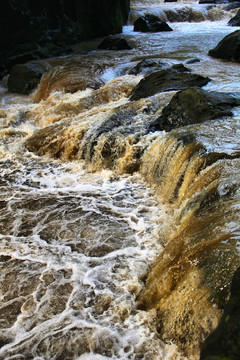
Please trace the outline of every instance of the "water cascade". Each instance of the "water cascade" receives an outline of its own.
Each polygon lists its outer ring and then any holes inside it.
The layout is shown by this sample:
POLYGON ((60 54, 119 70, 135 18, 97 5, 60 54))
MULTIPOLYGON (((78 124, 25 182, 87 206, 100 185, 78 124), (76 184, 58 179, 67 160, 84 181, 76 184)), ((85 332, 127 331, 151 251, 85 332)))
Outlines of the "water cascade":
POLYGON ((182 63, 192 72, 212 79, 203 89, 210 91, 227 92, 238 99, 240 92, 238 80, 240 65, 211 58, 208 53, 224 36, 234 31, 227 23, 237 10, 226 11, 226 5, 202 5, 184 0, 178 3, 133 0, 128 24, 121 35, 132 45, 133 50, 97 50, 101 38, 74 45, 74 55, 41 61, 48 70, 43 76, 37 89, 31 95, 20 95, 8 93, 3 79, 0 96, 0 165, 1 171, 0 186, 1 242, 0 251, 1 283, 0 360, 26 359, 45 360, 103 360, 111 359, 178 360, 199 359, 201 345, 206 337, 217 325, 228 299, 232 276, 240 264, 239 249, 239 181, 240 160, 239 141, 240 106, 234 107, 231 115, 168 131, 155 131, 151 126, 177 91, 165 91, 134 101, 129 100, 133 90, 144 77, 144 72, 134 75, 132 69, 144 59, 157 61, 160 70, 182 63), (171 23, 173 31, 158 33, 133 32, 133 20, 145 13, 152 13, 171 23))

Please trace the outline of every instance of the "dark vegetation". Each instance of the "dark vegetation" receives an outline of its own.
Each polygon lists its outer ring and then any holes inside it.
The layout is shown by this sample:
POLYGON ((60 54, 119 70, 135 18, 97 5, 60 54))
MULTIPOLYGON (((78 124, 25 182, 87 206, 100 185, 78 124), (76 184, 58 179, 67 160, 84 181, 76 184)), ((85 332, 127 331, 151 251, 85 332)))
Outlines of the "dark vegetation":
POLYGON ((71 52, 70 45, 79 41, 118 33, 122 32, 122 26, 127 20, 130 4, 130 0, 90 0, 86 1, 82 0, 44 0, 40 1, 30 0, 2 0, 0 7, 0 30, 2 35, 0 41, 0 77, 5 76, 14 64, 22 64, 29 61, 56 56, 65 55, 71 52))

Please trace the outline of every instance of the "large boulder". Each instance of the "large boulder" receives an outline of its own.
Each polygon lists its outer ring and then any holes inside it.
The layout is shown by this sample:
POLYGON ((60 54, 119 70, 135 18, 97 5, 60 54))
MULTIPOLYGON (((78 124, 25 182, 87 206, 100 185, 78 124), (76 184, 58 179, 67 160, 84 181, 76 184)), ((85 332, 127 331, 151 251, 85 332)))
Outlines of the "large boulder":
POLYGON ((205 360, 231 359, 236 360, 239 358, 240 350, 240 268, 238 268, 235 273, 233 277, 231 288, 231 293, 229 301, 224 310, 224 312, 218 326, 214 332, 209 335, 202 347, 200 360, 205 360))
POLYGON ((192 86, 197 86, 201 87, 207 84, 211 79, 196 74, 192 74, 185 72, 179 71, 175 69, 169 68, 155 72, 144 78, 139 83, 133 91, 131 95, 130 100, 140 100, 138 99, 151 96, 159 92, 171 91, 176 90, 182 90, 192 86))
POLYGON ((157 16, 151 14, 147 14, 143 16, 142 16, 135 21, 134 24, 134 31, 145 32, 155 32, 168 31, 172 31, 172 29, 166 22, 162 20, 157 16))
POLYGON ((240 26, 240 10, 238 10, 237 14, 232 18, 229 20, 228 25, 231 26, 240 26))
POLYGON ((201 123, 205 121, 232 115, 231 107, 240 105, 240 99, 235 98, 229 94, 225 93, 211 92, 198 88, 189 88, 185 90, 177 92, 173 97, 168 105, 163 109, 160 117, 154 121, 151 127, 154 130, 161 130, 170 131, 175 128, 177 128, 191 124, 201 123))
POLYGON ((128 43, 126 39, 120 36, 109 36, 103 40, 98 46, 98 49, 103 50, 128 50, 132 49, 132 46, 128 43))
POLYGON ((8 84, 7 82, 9 92, 10 92, 28 95, 34 89, 37 87, 43 74, 46 72, 47 68, 43 64, 36 62, 28 62, 30 63, 14 65, 11 70, 8 79, 8 84))
POLYGON ((239 62, 240 62, 240 30, 236 30, 236 31, 228 35, 221 40, 216 47, 210 50, 208 54, 213 57, 232 61, 239 62))

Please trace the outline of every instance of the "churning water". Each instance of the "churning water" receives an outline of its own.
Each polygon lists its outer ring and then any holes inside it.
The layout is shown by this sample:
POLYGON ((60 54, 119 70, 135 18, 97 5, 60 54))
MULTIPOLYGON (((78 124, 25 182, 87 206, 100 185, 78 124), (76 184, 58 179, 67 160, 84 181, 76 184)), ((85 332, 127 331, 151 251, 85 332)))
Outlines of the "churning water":
MULTIPOLYGON (((136 299, 142 291, 148 270, 171 238, 174 242, 184 227, 184 252, 193 254, 192 244, 193 220, 196 232, 208 245, 215 239, 228 247, 228 252, 235 265, 229 266, 231 275, 238 263, 239 219, 239 159, 240 108, 235 108, 233 117, 188 127, 169 134, 162 132, 148 133, 148 123, 170 100, 174 92, 162 93, 134 102, 129 102, 129 94, 143 76, 129 75, 129 70, 141 60, 147 58, 158 59, 170 66, 196 57, 201 61, 187 66, 194 72, 212 78, 206 89, 239 93, 239 65, 211 59, 207 54, 223 37, 235 30, 226 24, 234 12, 227 12, 221 7, 182 3, 169 5, 154 1, 133 1, 129 25, 124 28, 124 35, 135 49, 121 52, 95 49, 100 40, 81 44, 75 47, 75 52, 84 47, 93 49, 87 54, 44 61, 54 67, 32 96, 9 95, 3 85, 0 96, 0 166, 1 170, 0 187, 0 252, 1 282, 0 359, 68 360, 73 359, 121 359, 168 360, 187 359, 173 342, 163 338, 158 330, 154 307, 147 311, 136 305, 136 299), (148 11, 166 18, 174 13, 181 20, 170 23, 174 32, 150 34, 134 33, 132 23, 136 17, 148 11), (87 79, 90 88, 72 93, 61 91, 71 87, 76 78, 87 79), (224 154, 217 162, 205 160, 209 154, 224 154), (194 138, 194 144, 186 144, 180 140, 187 137, 194 138), (90 83, 102 82, 103 86, 96 90, 90 83), (206 152, 200 154, 198 143, 206 152), (208 199, 214 193, 214 201, 208 199)), ((164 295, 172 276, 171 270, 165 278, 164 295)), ((162 273, 170 265, 160 265, 162 273)), ((175 246, 173 252, 178 253, 178 242, 175 246)))

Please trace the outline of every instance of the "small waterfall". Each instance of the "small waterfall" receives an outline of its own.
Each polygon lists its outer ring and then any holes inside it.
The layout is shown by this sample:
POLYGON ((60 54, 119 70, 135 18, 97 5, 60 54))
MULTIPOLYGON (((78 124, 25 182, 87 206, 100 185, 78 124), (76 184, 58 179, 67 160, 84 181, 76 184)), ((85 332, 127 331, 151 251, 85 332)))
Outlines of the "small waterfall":
POLYGON ((228 297, 232 275, 239 264, 239 173, 240 167, 239 144, 239 109, 235 108, 233 116, 175 129, 169 132, 150 132, 151 126, 175 93, 171 91, 158 93, 137 101, 130 101, 130 95, 144 75, 130 75, 132 69, 142 59, 153 59, 167 67, 183 62, 191 71, 212 78, 206 89, 239 93, 239 64, 223 62, 208 57, 207 52, 224 36, 232 31, 227 25, 228 14, 223 7, 200 5, 183 1, 175 5, 148 0, 143 3, 134 1, 130 20, 146 11, 154 13, 169 21, 172 15, 174 31, 170 33, 148 34, 134 33, 131 26, 126 26, 122 35, 133 45, 133 50, 119 51, 97 50, 98 41, 81 45, 86 49, 73 56, 44 60, 49 68, 35 92, 29 96, 11 95, 2 88, 0 96, 0 173, 0 216, 0 268, 1 302, 0 359, 92 360, 122 359, 177 360, 198 359, 200 346, 206 337, 217 325, 228 297), (224 15, 223 22, 209 22, 211 12, 214 19, 224 15), (198 62, 187 64, 188 60, 198 58, 198 62))
POLYGON ((217 152, 210 153, 192 137, 174 133, 157 140, 144 155, 141 170, 145 177, 156 189, 161 199, 171 204, 174 210, 173 216, 176 229, 168 241, 164 250, 154 263, 146 281, 145 287, 138 299, 138 306, 142 309, 148 309, 155 308, 160 323, 158 331, 164 339, 170 338, 178 343, 179 347, 189 355, 198 357, 199 345, 205 338, 206 332, 211 331, 215 328, 221 315, 221 310, 226 304, 229 292, 229 288, 233 274, 240 264, 238 249, 239 233, 239 214, 237 210, 239 199, 239 182, 238 175, 240 167, 239 152, 233 154, 217 152), (198 293, 199 286, 202 290, 198 293))
POLYGON ((153 1, 149 4, 140 1, 132 2, 132 8, 129 17, 129 24, 133 24, 139 17, 144 15, 148 13, 158 16, 162 20, 168 22, 193 22, 193 23, 205 21, 217 21, 225 19, 229 20, 236 12, 236 10, 228 10, 226 4, 219 5, 211 4, 199 4, 195 1, 187 2, 182 1, 169 4, 162 1, 153 1))

